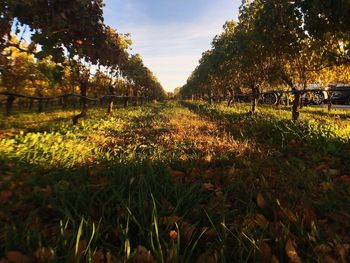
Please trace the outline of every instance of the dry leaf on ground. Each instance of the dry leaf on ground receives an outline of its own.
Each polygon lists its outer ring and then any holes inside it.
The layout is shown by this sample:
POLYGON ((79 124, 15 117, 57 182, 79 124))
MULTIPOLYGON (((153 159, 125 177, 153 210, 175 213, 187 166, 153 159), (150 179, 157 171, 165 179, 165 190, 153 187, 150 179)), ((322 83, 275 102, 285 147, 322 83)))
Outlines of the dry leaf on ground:
POLYGON ((259 245, 260 258, 260 262, 263 263, 271 263, 272 259, 272 250, 270 246, 270 245, 265 242, 264 242, 259 245))
POLYGON ((265 199, 262 194, 262 193, 259 192, 257 195, 256 199, 257 205, 259 208, 264 209, 266 207, 266 203, 265 199))
POLYGON ((137 251, 137 255, 133 258, 132 258, 131 262, 134 263, 156 263, 155 259, 154 258, 151 254, 146 248, 142 246, 138 246, 137 251))
POLYGON ((290 260, 290 263, 301 263, 301 260, 299 256, 291 239, 289 239, 286 244, 285 247, 285 251, 287 255, 290 260))
POLYGON ((29 263, 30 261, 29 257, 28 257, 21 252, 17 251, 8 251, 10 252, 6 252, 5 257, 12 263, 29 263))

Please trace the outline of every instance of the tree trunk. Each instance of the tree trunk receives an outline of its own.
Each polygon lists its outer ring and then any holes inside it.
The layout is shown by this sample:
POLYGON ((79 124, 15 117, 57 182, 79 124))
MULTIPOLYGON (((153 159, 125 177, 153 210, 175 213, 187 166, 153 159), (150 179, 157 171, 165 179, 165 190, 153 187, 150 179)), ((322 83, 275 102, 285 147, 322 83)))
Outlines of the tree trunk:
POLYGON ((127 108, 129 103, 129 94, 126 94, 124 100, 124 108, 127 108))
POLYGON ((143 106, 144 101, 144 97, 142 95, 140 98, 140 106, 143 106))
POLYGON ((255 88, 252 89, 253 94, 252 98, 251 109, 251 115, 254 115, 256 111, 258 105, 259 89, 255 87, 255 88))
POLYGON ((81 113, 73 117, 73 125, 76 125, 78 122, 78 120, 85 117, 87 113, 87 102, 86 98, 85 98, 87 94, 88 82, 86 81, 81 81, 80 84, 80 91, 81 89, 80 95, 84 97, 81 97, 80 100, 80 104, 82 105, 82 109, 81 113))
POLYGON ((110 96, 111 94, 112 96, 108 98, 108 102, 107 113, 110 114, 112 113, 113 109, 113 105, 114 97, 112 97, 114 94, 114 88, 111 84, 109 87, 110 96))
MULTIPOLYGON (((40 99, 38 101, 38 113, 42 113, 43 111, 43 101, 44 100, 40 99)), ((38 96, 38 97, 42 98, 42 95, 39 91, 38 96)))
POLYGON ((214 92, 210 91, 209 96, 209 101, 210 105, 213 105, 213 93, 214 92))
POLYGON ((328 99, 327 103, 328 105, 328 113, 330 113, 332 108, 332 103, 331 99, 332 93, 329 91, 327 91, 328 99))
POLYGON ((15 96, 9 95, 11 96, 7 96, 6 105, 6 109, 5 114, 6 116, 10 116, 12 114, 12 110, 15 98, 15 96))
POLYGON ((299 118, 300 113, 298 111, 300 100, 300 92, 298 90, 294 89, 293 91, 294 97, 292 111, 292 119, 295 121, 297 121, 299 118))
POLYGON ((230 107, 234 99, 234 93, 233 89, 229 89, 228 92, 229 92, 229 96, 230 96, 228 100, 227 106, 230 107))
POLYGON ((299 107, 301 110, 304 106, 304 101, 303 96, 300 96, 300 102, 299 107))

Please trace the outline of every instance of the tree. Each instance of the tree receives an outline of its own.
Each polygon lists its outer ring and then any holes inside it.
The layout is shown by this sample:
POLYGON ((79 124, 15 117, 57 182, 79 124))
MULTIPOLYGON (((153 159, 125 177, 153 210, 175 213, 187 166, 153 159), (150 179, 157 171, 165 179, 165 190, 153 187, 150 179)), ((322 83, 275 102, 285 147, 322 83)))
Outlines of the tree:
POLYGON ((3 0, 0 5, 0 48, 2 49, 9 45, 11 29, 14 26, 17 32, 21 26, 28 26, 32 33, 32 41, 41 45, 41 50, 36 55, 39 59, 52 54, 54 60, 60 62, 64 62, 64 49, 68 51, 72 58, 75 54, 88 59, 95 64, 100 63, 104 65, 116 65, 120 63, 122 53, 121 40, 117 32, 103 23, 103 0, 34 0, 30 1, 20 0, 3 0))
MULTIPOLYGON (((30 85, 35 73, 35 66, 33 56, 29 55, 26 53, 20 52, 14 48, 8 48, 1 52, 0 57, 0 85, 4 91, 15 93, 21 93, 33 94, 33 87, 30 85)), ((11 114, 12 108, 16 97, 12 95, 8 95, 6 99, 6 114, 7 116, 11 114)))
POLYGON ((298 0, 296 2, 303 13, 304 28, 309 33, 311 37, 319 42, 319 48, 326 52, 324 53, 330 64, 346 64, 350 62, 350 19, 349 15, 350 11, 350 5, 348 0, 334 0, 330 1, 316 0, 298 0))

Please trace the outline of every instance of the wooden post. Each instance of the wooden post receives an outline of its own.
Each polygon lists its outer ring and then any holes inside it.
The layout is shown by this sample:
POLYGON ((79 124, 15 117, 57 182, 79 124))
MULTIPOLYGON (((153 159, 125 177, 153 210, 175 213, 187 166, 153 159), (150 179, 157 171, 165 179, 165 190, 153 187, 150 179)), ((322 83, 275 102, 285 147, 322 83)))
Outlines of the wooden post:
POLYGON ((9 95, 7 96, 6 105, 5 116, 10 116, 12 113, 13 104, 15 99, 15 96, 11 95, 9 95))

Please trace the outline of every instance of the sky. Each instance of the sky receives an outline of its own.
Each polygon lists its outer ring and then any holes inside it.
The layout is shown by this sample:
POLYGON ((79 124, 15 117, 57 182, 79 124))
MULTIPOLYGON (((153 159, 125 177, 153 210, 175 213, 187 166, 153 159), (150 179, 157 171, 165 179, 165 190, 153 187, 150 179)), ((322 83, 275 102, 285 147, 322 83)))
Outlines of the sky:
POLYGON ((145 65, 156 75, 166 91, 172 91, 177 87, 184 85, 187 79, 198 64, 200 58, 202 53, 210 48, 211 41, 216 35, 221 33, 223 24, 228 20, 237 19, 239 6, 242 0, 123 0, 105 0, 106 5, 104 11, 105 23, 111 26, 121 33, 130 33, 133 43, 131 53, 140 53, 145 65))

